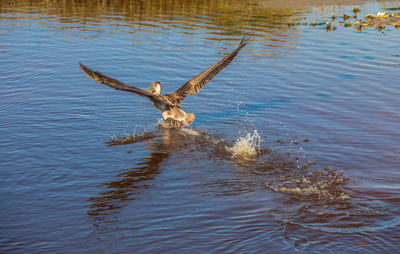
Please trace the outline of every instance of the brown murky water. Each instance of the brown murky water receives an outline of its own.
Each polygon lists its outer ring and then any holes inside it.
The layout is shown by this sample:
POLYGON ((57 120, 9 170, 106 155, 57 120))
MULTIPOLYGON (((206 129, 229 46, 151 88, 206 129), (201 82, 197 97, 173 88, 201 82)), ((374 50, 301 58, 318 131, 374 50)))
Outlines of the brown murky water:
MULTIPOLYGON (((370 28, 358 31, 353 27, 344 27, 343 14, 352 14, 353 2, 345 1, 322 5, 309 1, 295 1, 291 7, 275 1, 94 1, 0 1, 0 252, 11 253, 202 253, 206 252, 273 253, 393 253, 400 249, 400 81, 400 31, 391 25, 381 30, 370 28), (94 83, 83 74, 77 64, 79 60, 95 70, 145 89, 154 80, 161 81, 166 93, 173 91, 235 47, 246 29, 253 31, 255 36, 229 67, 222 72, 197 95, 186 99, 181 108, 196 115, 196 120, 190 128, 178 130, 157 127, 161 116, 149 102, 138 96, 94 83), (333 11, 336 15, 336 31, 326 32, 325 22, 331 19, 333 11), (297 17, 303 17, 301 25, 287 26, 297 17), (305 21, 316 21, 316 26, 304 25, 305 21)), ((400 12, 398 2, 357 2, 363 16, 369 13, 400 12)))

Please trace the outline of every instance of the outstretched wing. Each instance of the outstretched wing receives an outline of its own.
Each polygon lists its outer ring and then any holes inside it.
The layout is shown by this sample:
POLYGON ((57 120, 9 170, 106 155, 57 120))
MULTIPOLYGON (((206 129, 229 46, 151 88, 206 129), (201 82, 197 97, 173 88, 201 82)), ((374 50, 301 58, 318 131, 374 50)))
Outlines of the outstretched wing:
POLYGON ((177 106, 183 101, 186 95, 190 95, 191 96, 197 93, 210 81, 220 72, 230 64, 242 48, 247 45, 251 37, 251 33, 246 33, 237 47, 228 55, 215 64, 199 74, 195 77, 183 85, 183 86, 173 93, 166 95, 164 95, 169 102, 174 105, 177 106))
POLYGON ((93 71, 88 68, 81 63, 79 62, 80 67, 87 76, 96 82, 108 85, 108 86, 118 90, 122 90, 132 92, 144 97, 150 99, 153 104, 159 109, 168 109, 173 105, 170 105, 159 97, 159 96, 153 94, 145 90, 140 89, 135 87, 126 85, 119 81, 108 77, 98 72, 93 71))

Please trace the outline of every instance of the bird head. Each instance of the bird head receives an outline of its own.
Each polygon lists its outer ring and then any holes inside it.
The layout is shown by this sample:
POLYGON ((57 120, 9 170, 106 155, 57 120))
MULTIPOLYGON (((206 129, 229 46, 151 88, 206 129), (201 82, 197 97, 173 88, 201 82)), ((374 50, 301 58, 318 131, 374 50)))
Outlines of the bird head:
POLYGON ((160 95, 161 91, 161 86, 160 82, 156 81, 154 81, 149 87, 147 90, 149 92, 155 95, 160 95))

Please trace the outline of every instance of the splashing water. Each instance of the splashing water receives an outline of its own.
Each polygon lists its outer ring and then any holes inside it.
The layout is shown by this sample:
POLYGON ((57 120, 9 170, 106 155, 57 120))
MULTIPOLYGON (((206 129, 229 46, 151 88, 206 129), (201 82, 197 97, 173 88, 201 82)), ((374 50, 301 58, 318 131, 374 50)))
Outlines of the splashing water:
POLYGON ((317 170, 313 172, 309 171, 307 175, 305 172, 296 175, 293 173, 286 176, 282 176, 279 180, 280 183, 272 181, 265 183, 265 187, 274 191, 305 197, 309 197, 316 200, 346 200, 350 199, 349 195, 341 188, 347 183, 348 179, 343 177, 343 172, 328 168, 324 170, 317 170))
POLYGON ((248 133, 245 137, 241 137, 237 139, 233 147, 226 147, 227 151, 228 151, 232 154, 232 158, 238 159, 242 159, 246 160, 254 158, 257 156, 259 149, 260 151, 262 139, 259 135, 257 130, 254 130, 253 133, 248 133))
POLYGON ((200 136, 201 134, 200 132, 190 128, 186 127, 187 128, 181 128, 180 130, 182 134, 186 134, 192 136, 200 136))

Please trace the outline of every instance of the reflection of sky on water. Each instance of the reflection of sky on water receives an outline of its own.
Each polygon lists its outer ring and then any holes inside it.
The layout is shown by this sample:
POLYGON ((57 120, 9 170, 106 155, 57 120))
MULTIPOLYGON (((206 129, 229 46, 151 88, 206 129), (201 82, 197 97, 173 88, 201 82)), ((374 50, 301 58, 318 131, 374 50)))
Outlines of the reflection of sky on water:
MULTIPOLYGON (((324 27, 300 26, 288 28, 287 23, 293 13, 306 16, 309 21, 316 17, 323 23, 333 10, 341 16, 353 7, 311 8, 311 15, 300 10, 288 10, 284 14, 261 4, 255 5, 245 1, 189 1, 184 5, 176 5, 182 1, 153 1, 144 3, 124 1, 89 1, 81 2, 39 1, 15 1, 0 8, 0 67, 0 100, 1 204, 7 209, 0 209, 2 233, 0 249, 5 251, 78 252, 83 249, 95 252, 137 250, 151 252, 167 250, 173 242, 176 248, 195 247, 202 250, 263 252, 266 248, 278 252, 317 252, 329 250, 364 253, 369 250, 393 252, 397 250, 398 202, 399 157, 398 114, 399 110, 398 31, 389 29, 382 33, 373 29, 360 32, 342 27, 328 34, 324 27), (197 95, 184 102, 182 108, 198 116, 193 127, 202 135, 166 134, 156 129, 159 114, 142 98, 92 83, 80 72, 77 62, 82 61, 92 68, 133 85, 145 88, 154 80, 160 80, 170 93, 205 68, 216 62, 240 41, 241 31, 248 28, 256 32, 254 39, 230 66, 197 95), (263 151, 255 161, 247 162, 233 160, 225 148, 255 129, 266 140, 262 144, 263 151), (335 197, 342 192, 349 196, 348 200, 321 199, 307 192, 316 188, 335 197), (344 177, 350 179, 346 185, 334 185, 341 180, 323 171, 324 167, 344 170, 344 177), (125 137, 121 145, 109 146, 104 143, 116 136, 125 137), (153 133, 133 143, 129 134, 153 133), (324 185, 329 176, 337 180, 324 185)), ((366 12, 377 12, 393 4, 364 4, 361 9, 366 12)))

